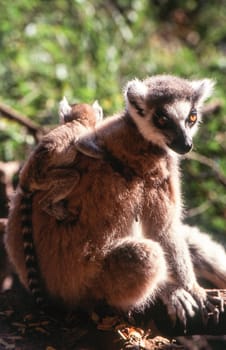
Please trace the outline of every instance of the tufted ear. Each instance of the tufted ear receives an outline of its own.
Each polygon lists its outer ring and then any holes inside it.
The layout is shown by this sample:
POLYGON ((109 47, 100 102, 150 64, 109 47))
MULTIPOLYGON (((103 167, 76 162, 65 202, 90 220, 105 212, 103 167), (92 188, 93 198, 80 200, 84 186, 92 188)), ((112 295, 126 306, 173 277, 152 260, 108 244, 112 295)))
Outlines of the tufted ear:
POLYGON ((131 108, 137 112, 137 114, 143 117, 145 114, 145 106, 146 108, 145 99, 147 95, 148 89, 148 88, 144 83, 143 81, 136 79, 135 79, 128 82, 124 90, 124 94, 127 108, 129 110, 131 110, 131 108))
POLYGON ((102 120, 103 120, 103 110, 98 101, 96 100, 92 105, 93 108, 95 112, 96 120, 98 122, 102 120))
POLYGON ((58 108, 59 120, 61 124, 64 124, 65 122, 65 117, 70 116, 71 112, 72 112, 72 108, 69 104, 65 96, 64 96, 62 100, 59 103, 59 110, 58 108))
POLYGON ((195 96, 196 100, 200 105, 204 103, 204 101, 210 97, 212 95, 215 84, 215 83, 213 80, 209 79, 205 79, 201 80, 195 80, 190 82, 193 89, 195 93, 195 96))

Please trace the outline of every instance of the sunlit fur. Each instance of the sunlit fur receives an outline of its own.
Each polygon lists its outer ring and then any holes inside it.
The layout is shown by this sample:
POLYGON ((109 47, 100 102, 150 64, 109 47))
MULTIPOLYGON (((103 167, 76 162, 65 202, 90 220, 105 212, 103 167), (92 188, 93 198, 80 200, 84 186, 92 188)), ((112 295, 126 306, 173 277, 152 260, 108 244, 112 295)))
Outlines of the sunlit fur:
MULTIPOLYGON (((196 104, 200 110, 202 101, 209 95, 204 88, 211 91, 212 81, 206 80, 194 85, 189 81, 169 76, 156 76, 143 81, 135 80, 130 81, 125 89, 126 109, 121 114, 106 119, 95 128, 95 142, 104 154, 103 159, 94 159, 78 152, 72 171, 77 171, 81 175, 79 183, 67 197, 67 208, 71 221, 60 222, 43 211, 40 203, 46 191, 40 191, 33 196, 33 218, 34 240, 44 289, 51 299, 59 302, 66 307, 73 308, 79 306, 88 307, 103 299, 109 304, 119 309, 125 310, 147 306, 157 294, 165 302, 171 315, 180 317, 184 321, 186 311, 193 315, 196 302, 205 308, 206 294, 197 282, 192 261, 196 261, 196 249, 190 249, 181 220, 182 210, 180 187, 180 176, 178 166, 178 155, 170 149, 172 140, 167 140, 165 135, 176 138, 177 132, 164 130, 164 138, 161 134, 160 130, 153 126, 152 119, 157 106, 165 107, 177 122, 182 124, 186 120, 189 108, 196 104)), ((18 208, 20 204, 20 194, 17 194, 11 206, 6 237, 6 245, 8 253, 23 284, 27 286, 26 270, 24 260, 21 232, 21 221, 18 208)), ((81 137, 79 143, 82 147, 83 141, 81 137)))
MULTIPOLYGON (((92 105, 84 104, 79 104, 69 105, 65 97, 59 104, 59 113, 60 121, 64 125, 57 127, 44 136, 41 141, 32 153, 22 169, 20 173, 19 186, 21 190, 32 193, 35 191, 42 190, 46 191, 41 204, 43 208, 53 215, 59 218, 57 211, 61 212, 61 204, 57 207, 56 203, 66 197, 71 190, 78 182, 80 176, 76 170, 73 172, 71 165, 75 160, 77 154, 75 144, 80 137, 90 130, 93 130, 99 121, 103 119, 102 110, 97 101, 92 105)), ((86 146, 88 150, 96 156, 92 146, 93 141, 91 137, 86 140, 86 146)))
MULTIPOLYGON (((206 79, 195 81, 189 81, 166 75, 167 76, 155 76, 142 81, 135 79, 128 83, 125 90, 126 103, 127 109, 145 139, 164 148, 168 149, 167 141, 169 141, 163 133, 159 129, 155 127, 152 121, 153 114, 155 111, 155 107, 164 106, 164 109, 180 128, 184 126, 185 119, 188 115, 192 107, 196 107, 198 114, 198 121, 201 120, 201 110, 203 102, 211 95, 214 85, 213 80, 206 79), (137 104, 144 112, 142 119, 135 107, 130 101, 135 99, 137 104)), ((186 132, 192 137, 198 129, 198 122, 191 129, 187 128, 186 132)))
MULTIPOLYGON (((79 181, 80 175, 76 170, 72 171, 72 165, 77 155, 76 144, 79 138, 89 130, 94 129, 96 125, 103 117, 102 109, 96 100, 92 106, 87 104, 78 104, 70 105, 64 96, 59 105, 59 113, 60 121, 63 125, 55 129, 45 136, 30 156, 21 171, 18 184, 17 197, 19 198, 18 207, 21 224, 21 233, 27 277, 27 283, 32 294, 37 304, 43 307, 45 303, 41 284, 41 280, 38 261, 34 242, 32 221, 33 199, 34 194, 41 190, 45 193, 39 203, 43 211, 58 220, 65 220, 68 214, 66 209, 62 200, 71 192, 73 188, 79 181)), ((88 137, 84 145, 85 153, 93 156, 96 152, 96 148, 93 141, 93 137, 88 137)))

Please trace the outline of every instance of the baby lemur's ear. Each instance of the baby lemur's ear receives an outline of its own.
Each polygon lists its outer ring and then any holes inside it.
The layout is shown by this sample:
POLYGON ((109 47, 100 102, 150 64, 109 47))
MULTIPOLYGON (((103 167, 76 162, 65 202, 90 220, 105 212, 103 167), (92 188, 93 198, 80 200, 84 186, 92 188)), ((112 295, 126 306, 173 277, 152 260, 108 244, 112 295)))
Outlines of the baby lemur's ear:
POLYGON ((98 101, 96 100, 92 105, 93 108, 95 112, 96 120, 98 122, 102 120, 103 120, 103 110, 98 101))
POLYGON ((142 117, 145 116, 145 107, 146 109, 145 99, 147 95, 148 88, 147 87, 142 80, 135 79, 129 82, 128 82, 124 90, 124 94, 126 103, 127 110, 131 112, 131 114, 134 110, 136 113, 142 117))
POLYGON ((60 124, 64 124, 65 122, 66 117, 70 116, 71 112, 72 112, 72 108, 69 104, 65 96, 64 96, 62 100, 59 103, 59 110, 58 108, 59 120, 60 124))
POLYGON ((202 105, 206 99, 207 99, 212 95, 215 84, 214 80, 210 79, 203 79, 201 80, 197 80, 191 81, 191 85, 193 89, 195 94, 195 98, 199 105, 202 105))

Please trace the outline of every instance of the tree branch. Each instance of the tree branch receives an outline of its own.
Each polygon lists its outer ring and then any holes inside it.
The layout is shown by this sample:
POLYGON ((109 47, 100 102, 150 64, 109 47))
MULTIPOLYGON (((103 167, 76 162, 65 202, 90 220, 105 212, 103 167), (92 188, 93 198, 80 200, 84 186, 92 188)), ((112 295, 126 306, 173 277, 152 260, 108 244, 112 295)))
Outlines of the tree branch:
POLYGON ((207 294, 211 296, 221 297, 224 302, 224 311, 220 315, 219 322, 217 323, 215 322, 213 313, 209 313, 207 322, 204 324, 202 317, 201 312, 197 313, 195 317, 188 317, 187 322, 186 331, 181 324, 177 323, 173 325, 167 314, 165 306, 161 302, 157 302, 152 308, 147 309, 142 320, 143 326, 146 328, 150 327, 153 321, 153 320, 160 334, 164 334, 164 336, 176 337, 178 336, 202 334, 217 335, 224 335, 226 332, 226 290, 212 289, 207 289, 207 294))
POLYGON ((39 141, 44 132, 43 128, 38 125, 25 116, 21 114, 12 108, 3 103, 0 103, 0 114, 2 114, 2 116, 8 119, 18 123, 26 128, 30 134, 32 134, 36 141, 37 142, 39 141))
POLYGON ((190 152, 192 153, 187 154, 185 158, 188 159, 194 160, 200 162, 200 163, 205 165, 212 169, 212 170, 215 174, 217 178, 222 185, 226 187, 226 177, 222 172, 218 164, 213 160, 205 156, 195 152, 190 152))

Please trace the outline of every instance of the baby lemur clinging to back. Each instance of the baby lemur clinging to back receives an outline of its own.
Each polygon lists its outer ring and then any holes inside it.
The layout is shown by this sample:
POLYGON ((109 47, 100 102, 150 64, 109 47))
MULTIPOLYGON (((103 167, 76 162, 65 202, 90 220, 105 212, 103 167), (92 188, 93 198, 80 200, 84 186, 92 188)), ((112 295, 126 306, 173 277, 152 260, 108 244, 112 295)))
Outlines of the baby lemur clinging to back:
MULTIPOLYGON (((22 169, 20 173, 19 186, 24 195, 28 197, 36 191, 45 191, 45 195, 40 202, 40 204, 44 210, 58 219, 62 219, 66 216, 66 211, 61 201, 69 194, 72 189, 79 181, 80 176, 76 170, 72 171, 71 167, 76 157, 76 143, 81 136, 85 134, 89 130, 94 129, 98 122, 103 119, 102 109, 96 100, 93 105, 83 104, 77 104, 69 105, 65 96, 59 105, 59 115, 61 124, 65 124, 54 129, 44 136, 41 141, 32 153, 22 169)), ((83 152, 92 157, 97 158, 101 157, 100 151, 98 150, 92 137, 88 137, 84 143, 83 152)))
POLYGON ((103 114, 102 109, 96 100, 93 105, 83 104, 77 104, 69 105, 65 96, 59 104, 59 111, 60 123, 65 124, 56 128, 43 137, 41 141, 31 154, 21 171, 17 190, 20 194, 20 212, 22 227, 21 234, 23 238, 24 251, 25 261, 30 289, 36 300, 39 305, 44 304, 44 299, 39 280, 39 269, 35 249, 33 235, 32 219, 33 201, 32 196, 38 191, 45 191, 45 194, 39 203, 44 211, 58 220, 62 220, 67 218, 67 212, 65 204, 62 200, 67 196, 75 185, 78 184, 80 176, 77 170, 72 168, 72 165, 75 160, 77 153, 76 144, 81 136, 83 139, 83 145, 79 150, 89 156, 94 158, 98 158, 102 156, 101 152, 95 144, 95 135, 85 137, 88 130, 94 130, 95 126, 103 119, 103 114))
MULTIPOLYGON (((210 266, 222 282, 226 284, 226 269, 219 269, 213 258, 215 246, 210 244, 210 254, 202 249, 202 240, 193 242, 191 237, 186 236, 187 227, 182 225, 181 216, 182 207, 180 189, 180 177, 178 165, 179 155, 190 151, 192 147, 192 137, 196 130, 200 117, 200 110, 205 99, 210 96, 213 85, 211 80, 191 81, 171 76, 160 75, 148 78, 142 81, 136 79, 129 82, 125 88, 126 110, 119 115, 108 118, 96 127, 95 133, 90 132, 90 138, 95 137, 95 145, 103 151, 103 158, 95 159, 78 152, 71 172, 77 171, 80 175, 79 186, 74 186, 67 197, 67 209, 74 221, 61 223, 44 211, 40 203, 46 194, 45 190, 36 192, 33 197, 33 225, 34 241, 43 288, 49 297, 69 308, 75 308, 79 305, 88 308, 96 302, 102 300, 118 309, 127 310, 146 306, 157 296, 163 300, 173 318, 177 316, 185 323, 186 313, 192 315, 198 306, 204 310, 216 311, 217 300, 207 297, 205 290, 198 284, 194 269, 198 270, 201 263, 205 266, 210 266), (140 235, 134 234, 135 220, 139 222, 140 235)), ((8 253, 23 284, 28 287, 28 282, 21 232, 23 228, 20 215, 21 194, 17 193, 10 211, 6 236, 6 245, 8 253)), ((85 147, 87 138, 79 138, 76 147, 85 147)), ((223 251, 224 263, 226 257, 223 251)), ((67 149, 65 139, 64 146, 67 149)))

